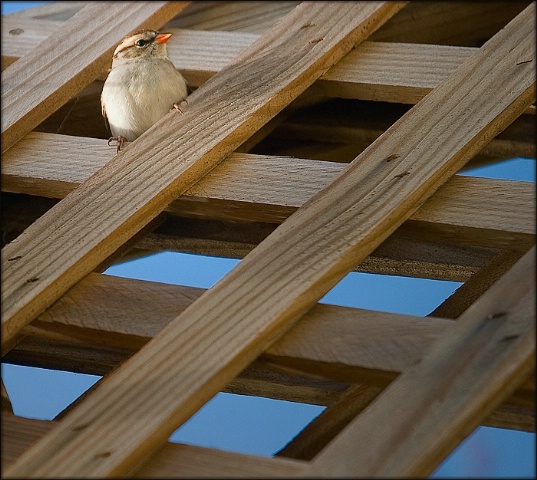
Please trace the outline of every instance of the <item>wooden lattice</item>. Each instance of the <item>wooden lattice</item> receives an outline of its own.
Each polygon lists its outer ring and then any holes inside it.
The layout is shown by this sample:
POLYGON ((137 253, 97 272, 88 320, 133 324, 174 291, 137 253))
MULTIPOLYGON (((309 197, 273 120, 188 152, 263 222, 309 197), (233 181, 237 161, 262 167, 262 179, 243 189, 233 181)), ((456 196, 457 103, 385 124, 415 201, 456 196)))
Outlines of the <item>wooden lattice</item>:
POLYGON ((533 183, 455 176, 464 167, 520 156, 535 157, 535 2, 59 2, 2 17, 2 356, 6 362, 100 374, 106 377, 51 423, 14 416, 2 384, 2 464, 4 477, 313 477, 426 476, 480 424, 535 431, 535 193, 533 183), (181 112, 174 111, 120 153, 108 146, 98 99, 114 47, 123 36, 139 27, 164 28, 175 33, 169 56, 195 89, 181 112), (273 459, 166 442, 170 435, 220 390, 326 405, 327 409, 273 459), (426 318, 317 304, 318 300, 351 270, 460 281, 464 284, 426 318), (208 290, 111 277, 99 273, 115 262, 165 250, 243 258, 229 274, 208 290))

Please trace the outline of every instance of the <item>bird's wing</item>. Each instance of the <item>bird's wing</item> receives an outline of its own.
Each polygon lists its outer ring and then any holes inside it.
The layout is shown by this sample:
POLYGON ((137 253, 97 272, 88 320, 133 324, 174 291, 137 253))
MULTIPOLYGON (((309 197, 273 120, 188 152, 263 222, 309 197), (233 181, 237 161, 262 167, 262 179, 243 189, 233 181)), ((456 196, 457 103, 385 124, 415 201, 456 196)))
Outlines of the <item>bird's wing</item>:
POLYGON ((109 133, 110 132, 111 134, 111 130, 110 125, 108 120, 104 103, 103 103, 101 99, 101 107, 102 115, 104 119, 105 125, 109 133))

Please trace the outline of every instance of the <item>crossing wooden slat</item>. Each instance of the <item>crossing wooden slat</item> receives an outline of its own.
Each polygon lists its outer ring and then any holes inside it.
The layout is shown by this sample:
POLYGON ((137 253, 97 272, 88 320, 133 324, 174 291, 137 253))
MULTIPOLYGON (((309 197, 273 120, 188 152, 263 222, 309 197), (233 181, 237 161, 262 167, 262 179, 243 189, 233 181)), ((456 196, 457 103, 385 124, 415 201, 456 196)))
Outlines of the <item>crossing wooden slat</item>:
MULTIPOLYGON (((5 361, 69 370, 76 366, 78 372, 106 375, 117 364, 138 350, 200 296, 205 290, 195 288, 142 281, 97 274, 91 274, 71 289, 22 333, 29 336, 5 357, 5 361), (90 348, 93 353, 84 355, 90 348)), ((268 349, 263 356, 263 362, 313 374, 321 373, 326 377, 342 381, 385 386, 396 376, 421 358, 432 343, 444 333, 452 322, 437 318, 425 318, 327 305, 317 304, 281 339, 268 349)), ((529 410, 532 406, 525 400, 535 389, 528 385, 506 404, 506 409, 522 404, 529 410)), ((532 428, 531 420, 522 424, 518 415, 504 419, 504 426, 512 424, 527 430, 532 428)), ((294 399, 291 391, 289 399, 294 399)))
MULTIPOLYGON (((344 171, 346 165, 332 162, 310 161, 305 159, 233 153, 182 196, 167 207, 167 211, 182 215, 243 221, 280 223, 310 198, 344 171)), ((495 248, 505 248, 526 250, 534 243, 535 221, 535 191, 533 183, 484 179, 458 176, 451 179, 417 211, 411 217, 405 233, 412 231, 419 236, 421 232, 435 230, 439 232, 433 239, 437 242, 453 243, 453 236, 467 239, 467 243, 495 248), (510 215, 516 208, 517 216, 510 215)), ((3 156, 2 190, 61 199, 87 179, 113 157, 114 149, 107 146, 104 140, 38 133, 31 133, 3 156)))
MULTIPOLYGON (((315 94, 325 97, 333 97, 415 104, 455 70, 464 61, 477 51, 476 47, 460 47, 441 45, 410 44, 366 41, 350 52, 339 62, 326 72, 313 87, 315 94)), ((258 38, 259 34, 220 31, 185 30, 171 28, 175 36, 168 49, 175 66, 183 73, 189 84, 196 87, 202 84, 237 56, 258 38)), ((58 22, 22 18, 7 19, 3 32, 2 58, 5 65, 10 63, 46 38, 47 33, 58 28, 58 22), (24 30, 22 34, 14 35, 8 32, 24 30)), ((531 108, 528 113, 535 111, 531 108)))
POLYGON ((499 253, 489 264, 474 275, 433 311, 429 315, 444 318, 458 318, 468 308, 495 282, 513 266, 520 258, 522 253, 509 251, 499 253))
POLYGON ((331 405, 326 409, 300 432, 293 440, 277 453, 278 457, 292 458, 304 460, 311 460, 356 416, 363 410, 381 393, 382 389, 377 386, 351 385, 341 396, 337 402, 331 405))
MULTIPOLYGON (((9 467, 8 475, 68 476, 177 476, 177 468, 186 476, 252 476, 257 459, 193 447, 169 456, 166 436, 219 390, 246 378, 237 374, 266 365, 292 386, 323 387, 297 378, 308 373, 354 382, 363 380, 371 358, 359 357, 356 369, 355 352, 326 340, 333 331, 346 338, 345 326, 300 330, 299 318, 317 311, 316 301, 342 277, 387 242, 418 228, 425 244, 441 239, 442 245, 489 244, 491 235, 501 249, 520 243, 518 252, 503 251, 442 306, 453 317, 466 310, 457 322, 448 321, 441 338, 393 382, 393 367, 406 359, 398 337, 383 345, 395 360, 383 381, 392 385, 363 412, 369 398, 358 408, 345 409, 344 384, 328 379, 336 403, 289 446, 297 458, 314 458, 313 463, 259 461, 259 468, 274 476, 407 476, 426 475, 480 423, 535 428, 534 415, 528 412, 527 386, 535 390, 535 382, 521 383, 534 374, 535 338, 535 248, 491 288, 491 278, 502 274, 534 241, 535 219, 513 221, 507 211, 493 221, 479 219, 482 229, 469 224, 464 203, 436 217, 444 201, 439 193, 451 184, 452 175, 518 115, 534 111, 535 81, 532 69, 535 55, 533 15, 534 3, 468 59, 335 178, 322 191, 290 208, 286 198, 277 206, 296 211, 261 242, 230 274, 187 306, 171 307, 166 327, 151 339, 130 337, 118 322, 89 320, 96 328, 29 321, 54 302, 65 301, 97 261, 119 256, 112 250, 130 248, 132 237, 169 204, 190 203, 186 192, 235 148, 318 77, 315 68, 325 69, 339 58, 353 38, 364 39, 376 25, 366 24, 366 32, 350 32, 331 40, 330 52, 314 21, 286 28, 277 40, 268 33, 229 66, 248 79, 241 94, 253 97, 252 80, 258 72, 281 83, 282 76, 290 81, 280 90, 270 90, 267 80, 258 87, 263 92, 248 105, 244 105, 225 69, 208 81, 186 102, 182 119, 170 114, 169 125, 161 122, 71 193, 2 252, 3 271, 14 261, 33 268, 17 279, 31 294, 9 293, 10 323, 3 321, 3 352, 13 346, 19 333, 30 333, 29 339, 52 339, 48 347, 77 353, 71 342, 89 343, 88 353, 99 355, 100 347, 142 349, 65 412, 60 423, 9 467), (309 68, 301 53, 292 60, 304 67, 294 78, 273 52, 282 53, 284 59, 297 52, 303 29, 309 30, 309 47, 320 54, 309 68), (76 231, 84 217, 93 213, 84 200, 102 206, 95 219, 104 219, 105 233, 91 231, 89 223, 76 231), (64 244, 68 233, 77 232, 63 255, 55 255, 54 242, 48 244, 48 258, 40 247, 51 237, 64 244), (226 105, 239 120, 228 129, 212 120, 227 113, 226 105), (209 135, 196 138, 184 124, 199 120, 209 135), (207 96, 215 103, 213 118, 204 115, 207 96), (355 448, 365 432, 367 444, 357 457, 355 448), (172 148, 187 160, 187 166, 174 161, 172 148), (522 243, 512 234, 523 223, 522 243), (50 260, 43 277, 35 268, 50 260), (452 229, 463 216, 464 229, 452 229), (139 160, 146 155, 160 167, 139 160), (400 413, 394 420, 385 411, 400 413), (62 231, 64 218, 72 222, 62 231), (111 212, 118 206, 128 212, 111 212)), ((378 24, 395 12, 379 5, 378 24)), ((378 91, 372 81, 364 89, 375 99, 378 91)), ((148 241, 167 234, 164 228, 144 238, 148 241)), ((490 209, 489 202, 475 197, 476 207, 490 209)), ((375 329, 365 334, 375 351, 375 329)), ((302 10, 304 4, 276 26, 275 30, 302 10)), ((228 200, 216 197, 213 212, 228 200)), ((22 272, 12 267, 8 281, 22 272)), ((383 83, 380 96, 392 95, 383 83)), ((244 212, 260 204, 257 196, 244 212)), ((201 223, 211 223, 208 208, 201 223)), ((325 23, 338 21, 331 12, 325 23)), ((352 339, 360 328, 351 325, 352 339)), ((15 199, 25 195, 2 194, 15 199)), ((167 215, 171 224, 179 218, 167 215)))
MULTIPOLYGON (((196 218, 196 212, 182 206, 177 215, 160 215, 158 220, 164 220, 159 225, 153 224, 125 248, 107 259, 108 265, 121 261, 133 260, 153 253, 165 251, 241 259, 251 251, 278 226, 274 223, 240 221, 240 228, 235 220, 222 220, 227 212, 213 205, 215 218, 196 218)), ((397 230, 365 259, 355 267, 354 271, 377 274, 394 275, 461 282, 466 281, 482 268, 489 264, 498 253, 498 249, 452 242, 444 243, 420 239, 419 222, 415 228, 398 233, 405 224, 397 230)), ((56 199, 4 193, 2 197, 3 237, 4 246, 18 236, 33 222, 57 203, 56 199)), ((493 244, 505 234, 496 237, 496 231, 490 231, 490 240, 493 244)), ((230 212, 234 219, 238 211, 234 209, 230 212)), ((444 234, 440 241, 447 241, 444 234)), ((513 248, 520 248, 517 243, 513 248)), ((260 204, 259 210, 264 210, 260 204)))
MULTIPOLYGON (((5 267, 11 267, 10 285, 2 284, 5 291, 2 341, 7 341, 24 325, 152 219, 175 197, 184 191, 309 86, 324 71, 404 5, 394 2, 355 4, 305 3, 295 9, 230 65, 193 93, 182 113, 172 112, 129 146, 4 249, 5 267), (62 236, 62 228, 69 228, 70 236, 67 240, 62 236), (36 262, 36 247, 42 248, 42 257, 36 262), (25 271, 39 272, 28 281, 25 271), (44 255, 51 270, 44 274, 44 255), (97 220, 102 229, 96 233, 94 226, 97 220)), ((253 350, 242 335, 228 343, 228 332, 222 336, 213 329, 230 329, 224 316, 224 325, 215 324, 194 341, 199 345, 207 341, 206 334, 216 333, 220 339, 226 338, 227 347, 215 350, 210 362, 193 352, 192 358, 200 366, 180 368, 186 378, 170 377, 169 354, 190 358, 189 352, 176 346, 169 350, 174 337, 164 331, 146 346, 162 360, 154 371, 150 363, 135 372, 144 376, 139 383, 125 368, 118 369, 56 428, 19 459, 6 474, 42 476, 73 475, 105 476, 127 474, 134 469, 163 442, 175 427, 187 419, 243 366, 249 363, 252 353, 267 344, 271 337, 257 338, 260 343, 253 350), (244 348, 246 352, 239 361, 229 355, 229 348, 244 348), (181 385, 176 395, 168 395, 177 379, 181 385), (126 408, 115 409, 126 400, 126 408), (132 422, 142 422, 137 429, 132 422), (134 399, 130 396, 141 387, 134 399)), ((192 331, 180 336, 188 345, 192 331)), ((144 347, 134 358, 142 360, 144 347)))
POLYGON ((48 41, 48 37, 37 45, 21 59, 8 67, 2 74, 2 151, 5 151, 104 71, 110 60, 111 54, 119 41, 134 28, 158 28, 188 5, 188 2, 172 2, 138 3, 132 5, 120 2, 109 4, 95 2, 87 5, 63 25, 59 38, 55 38, 58 33, 52 33, 50 38, 54 41, 48 41))
MULTIPOLYGON (((43 338, 58 339, 104 347, 122 348, 131 352, 137 350, 160 332, 204 293, 203 289, 121 278, 100 274, 90 274, 70 290, 25 329, 23 333, 43 338)), ((299 365, 304 362, 334 363, 334 369, 349 367, 384 371, 390 380, 394 372, 400 372, 420 358, 431 343, 441 335, 452 322, 438 318, 425 318, 328 305, 318 304, 310 310, 298 324, 265 352, 275 362, 277 357, 283 358, 282 363, 299 365), (352 336, 352 331, 361 332, 352 336)))
POLYGON ((316 78, 379 23, 402 6, 396 3, 382 5, 354 6, 359 14, 345 23, 338 14, 323 26, 307 24, 308 18, 316 16, 316 8, 306 4, 289 17, 289 23, 304 16, 304 28, 295 23, 281 38, 275 34, 261 39, 201 91, 195 91, 183 113, 174 111, 134 143, 139 147, 124 150, 81 187, 59 204, 50 215, 45 215, 12 244, 4 248, 3 265, 8 281, 3 283, 2 342, 9 342, 18 329, 17 324, 26 323, 56 297, 93 268, 157 215, 172 200, 184 191, 310 85, 316 78), (273 59, 277 65, 255 65, 256 58, 265 55, 264 50, 272 51, 276 44, 282 55, 289 49, 289 55, 283 63, 273 59), (71 229, 72 251, 68 251, 65 239, 57 240, 65 230, 71 229), (369 12, 371 16, 365 28, 360 22, 369 12), (244 74, 242 63, 246 58, 252 58, 244 74), (127 193, 140 189, 135 202, 127 193), (307 47, 293 51, 293 41, 307 47), (98 233, 93 226, 97 223, 103 227, 98 233), (114 194, 117 190, 123 198, 119 201, 114 194), (156 132, 151 139, 148 132, 156 132))
POLYGON ((406 370, 358 417, 326 447, 310 464, 310 474, 340 478, 349 476, 370 477, 420 477, 429 475, 448 454, 508 395, 530 375, 534 367, 535 349, 535 247, 468 309, 432 347, 420 362, 406 370), (362 441, 368 448, 359 448, 362 441), (385 412, 397 412, 389 416, 385 412))
POLYGON ((426 3, 412 2, 387 25, 374 34, 374 39, 391 42, 403 42, 448 45, 480 46, 529 5, 530 1, 494 1, 490 2, 472 1, 465 2, 435 1, 426 3))
MULTIPOLYGON (((146 464, 134 477, 139 478, 288 478, 299 476, 304 472, 305 463, 303 462, 249 455, 189 445, 168 442, 161 451, 146 464)), ((3 413, 2 422, 2 468, 6 468, 32 444, 50 431, 57 422, 30 419, 3 413)))

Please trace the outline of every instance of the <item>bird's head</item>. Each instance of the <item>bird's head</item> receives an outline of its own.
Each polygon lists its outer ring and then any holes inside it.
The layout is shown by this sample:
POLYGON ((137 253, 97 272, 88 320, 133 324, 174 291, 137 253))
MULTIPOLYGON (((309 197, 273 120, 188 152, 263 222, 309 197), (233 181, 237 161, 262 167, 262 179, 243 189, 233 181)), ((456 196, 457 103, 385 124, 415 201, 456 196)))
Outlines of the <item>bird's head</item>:
POLYGON ((160 33, 154 30, 146 29, 136 31, 124 37, 114 51, 113 60, 122 59, 131 59, 144 57, 163 58, 167 58, 166 43, 172 35, 171 33, 160 33))

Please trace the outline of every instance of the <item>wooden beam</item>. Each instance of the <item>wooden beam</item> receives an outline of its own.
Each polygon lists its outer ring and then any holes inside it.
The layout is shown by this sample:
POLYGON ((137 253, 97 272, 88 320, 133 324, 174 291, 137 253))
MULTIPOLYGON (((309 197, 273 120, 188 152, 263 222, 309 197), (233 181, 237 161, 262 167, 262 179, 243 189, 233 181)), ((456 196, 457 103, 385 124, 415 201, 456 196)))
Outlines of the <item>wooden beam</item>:
MULTIPOLYGON (((114 253, 112 260, 116 262, 137 258, 161 251, 172 251, 202 255, 242 259, 278 227, 275 223, 242 222, 239 229, 236 221, 170 215, 166 213, 158 216, 157 220, 165 218, 163 222, 149 233, 140 232, 134 240, 127 245, 128 251, 124 248, 114 253)), ((420 231, 416 230, 400 235, 398 229, 353 270, 359 272, 405 276, 462 282, 466 281, 482 268, 490 263, 499 250, 495 248, 420 240, 420 231)), ((2 193, 2 214, 3 246, 15 239, 31 224, 58 202, 52 199, 16 194, 2 193)), ((146 227, 147 231, 151 230, 151 224, 146 227)))
POLYGON ((412 2, 386 25, 374 34, 373 39, 391 42, 398 42, 402 41, 412 43, 450 45, 458 45, 479 47, 496 33, 528 6, 529 1, 492 1, 488 2, 476 1, 458 2, 446 1, 424 2, 412 2))
MULTIPOLYGON (((533 55, 533 8, 529 8, 473 57, 391 128, 348 168, 345 174, 310 200, 261 244, 224 278, 190 306, 139 352, 115 371, 51 433, 20 458, 7 474, 79 474, 86 470, 95 474, 129 472, 140 458, 154 451, 156 438, 161 442, 219 389, 279 337, 355 264, 386 238, 407 218, 478 149, 522 112, 534 98, 533 70, 525 63, 517 64, 513 59, 533 55), (136 421, 144 422, 140 429, 132 427, 136 421), (59 452, 56 446, 61 438, 62 448, 59 452)), ((337 12, 332 12, 331 20, 343 9, 338 3, 337 12)))
MULTIPOLYGON (((4 270, 9 281, 3 282, 3 294, 2 341, 4 345, 12 340, 19 327, 28 322, 78 280, 88 273, 164 209, 168 203, 187 189, 310 85, 326 69, 334 63, 362 38, 402 6, 396 3, 387 3, 380 7, 376 4, 356 6, 356 19, 344 21, 339 14, 323 26, 314 25, 301 28, 298 24, 302 15, 308 21, 310 9, 314 17, 318 7, 306 4, 289 17, 288 23, 295 22, 285 34, 298 33, 294 41, 307 46, 296 53, 292 44, 282 44, 285 37, 277 37, 277 29, 257 42, 234 63, 192 95, 183 113, 171 112, 156 126, 134 142, 137 147, 123 150, 94 176, 35 223, 16 242, 5 247, 4 270), (275 47, 271 42, 289 53, 286 61, 274 66, 265 66, 270 72, 261 72, 255 62, 257 58, 263 58, 264 51, 275 47), (130 191, 140 188, 136 203, 129 195, 119 202, 113 192, 130 191), (257 80, 253 81, 242 74, 241 62, 249 58, 251 62, 249 69, 257 80), (68 250, 63 232, 69 227, 73 251, 68 250), (98 233, 94 227, 96 221, 104 227, 98 233), (314 48, 319 37, 327 40, 314 48), (56 242, 63 244, 60 250, 53 248, 56 242), (215 124, 213 116, 219 113, 219 123, 215 124), (60 270, 57 263, 65 260, 64 267, 60 270), (146 158, 151 158, 151 169, 147 166, 146 158), (275 79, 268 83, 268 73, 275 79), (360 22, 366 18, 367 28, 360 22), (226 105, 226 115, 220 115, 226 105), (337 27, 337 33, 329 29, 337 27), (63 226, 59 230, 56 221, 63 226), (105 217, 107 227, 102 225, 105 217)), ((337 8, 326 5, 328 10, 337 8)))
MULTIPOLYGON (((412 2, 389 22, 372 35, 374 39, 390 42, 403 42, 425 44, 458 45, 479 47, 510 21, 528 5, 530 1, 517 1, 489 2, 475 1, 473 2, 412 2)), ((300 2, 296 1, 261 2, 231 2, 205 1, 191 3, 182 14, 171 21, 166 27, 193 28, 202 30, 248 32, 262 33, 273 24, 276 19, 287 13, 300 2)), ((8 15, 13 16, 45 18, 59 23, 69 18, 88 2, 57 2, 8 15)))
MULTIPOLYGON (((97 274, 91 274, 75 286, 22 332, 25 337, 3 361, 103 375, 109 373, 114 367, 137 351, 204 293, 203 289, 142 281, 97 274)), ((270 366, 274 378, 274 367, 285 369, 288 373, 304 372, 342 382, 359 383, 384 388, 400 373, 423 357, 430 345, 446 331, 452 322, 438 318, 425 318, 327 305, 317 304, 281 339, 268 349, 253 369, 260 373, 261 364, 270 366)), ((511 425, 531 431, 534 425, 528 413, 535 405, 527 399, 533 397, 534 386, 527 385, 505 404, 503 426, 507 428, 511 425), (507 417, 505 411, 517 407, 524 407, 518 414, 507 417)), ((249 391, 253 386, 249 372, 230 389, 239 392, 249 391)), ((304 401, 308 396, 298 399, 298 390, 288 392, 287 400, 304 401)), ((271 390, 268 386, 258 392, 266 394, 271 390)), ((307 388, 319 390, 319 386, 311 384, 307 388)), ((488 424, 494 421, 493 417, 487 420, 488 424)))
MULTIPOLYGON (((139 478, 198 478, 202 477, 225 478, 287 478, 300 477, 305 467, 305 462, 243 454, 189 445, 168 442, 134 477, 139 478)), ((14 462, 31 444, 50 432, 57 422, 25 418, 3 413, 2 420, 2 468, 4 469, 14 462)))
MULTIPOLYGON (((321 189, 328 185, 347 168, 346 164, 292 158, 233 153, 199 182, 170 204, 166 210, 179 215, 238 221, 280 223, 321 189)), ((416 212, 410 218, 405 230, 405 235, 418 236, 427 234, 429 238, 438 243, 453 243, 455 237, 460 240, 466 239, 465 244, 524 251, 534 243, 535 223, 535 189, 533 183, 454 176, 416 212)), ((114 151, 104 140, 39 133, 31 133, 3 156, 2 191, 14 192, 62 199, 113 158, 114 151)))
POLYGON ((11 402, 7 391, 5 387, 3 379, 1 381, 1 408, 2 412, 7 412, 12 414, 13 410, 11 402))
POLYGON ((379 386, 351 385, 341 396, 339 400, 328 407, 299 433, 293 440, 277 453, 278 457, 291 458, 305 460, 311 460, 349 423, 363 410, 383 391, 379 386))
MULTIPOLYGON (((339 374, 346 381, 359 381, 362 368, 377 371, 378 383, 384 385, 397 374, 420 359, 430 344, 440 336, 453 322, 438 318, 429 318, 321 304, 317 304, 288 333, 265 352, 265 356, 275 363, 281 357, 280 363, 292 367, 306 361, 333 364, 334 371, 355 368, 357 375, 339 374)), ((75 345, 92 345, 96 347, 121 349, 131 353, 137 351, 159 333, 207 291, 204 289, 129 279, 94 273, 89 275, 62 296, 58 301, 24 329, 23 334, 46 340, 64 340, 75 345)), ((320 367, 318 372, 329 371, 320 367)))
POLYGON ((515 252, 509 251, 499 253, 488 265, 475 274, 449 297, 430 313, 430 316, 455 319, 459 317, 467 309, 499 279, 503 275, 519 260, 522 255, 520 252, 515 252))
MULTIPOLYGON (((350 52, 339 62, 320 77, 309 93, 322 98, 335 97, 412 104, 416 103, 450 75, 478 49, 474 47, 462 47, 439 45, 366 41, 350 52)), ((257 39, 260 35, 243 32, 189 30, 171 28, 175 40, 169 44, 169 55, 177 69, 181 71, 191 86, 198 87, 234 59, 257 39)), ((7 65, 43 41, 48 33, 58 28, 58 22, 20 18, 12 19, 8 17, 2 33, 3 44, 2 61, 7 65), (21 30, 20 34, 14 35, 8 32, 21 30)), ((529 108, 528 113, 535 112, 529 108)))
POLYGON ((121 3, 107 4, 92 1, 62 26, 62 38, 70 41, 42 41, 21 59, 8 67, 2 74, 2 153, 9 148, 103 72, 110 61, 111 55, 115 47, 124 36, 134 29, 146 27, 158 28, 187 6, 189 2, 171 2, 139 3, 132 5, 121 3))
MULTIPOLYGON (((303 2, 233 63, 193 93, 182 114, 174 111, 125 149, 68 197, 28 228, 12 248, 4 247, 7 268, 11 259, 12 277, 18 277, 7 287, 3 325, 6 333, 13 335, 309 86, 324 71, 403 6, 395 2, 347 4, 303 2), (43 272, 44 257, 32 262, 30 252, 40 247, 52 271, 43 272), (70 229, 67 240, 53 219, 70 229), (26 268, 40 278, 23 276, 26 268), (62 250, 60 255, 51 254, 55 245, 62 250), (95 233, 95 220, 103 230, 95 233)), ((147 457, 153 454, 175 428, 185 421, 273 340, 271 308, 235 332, 237 307, 244 301, 248 305, 255 288, 247 293, 233 286, 234 295, 226 296, 208 318, 210 328, 195 332, 204 322, 188 322, 187 332, 174 321, 130 360, 109 377, 50 433, 25 454, 6 473, 6 475, 56 476, 117 476, 133 473, 147 457), (140 361, 145 362, 144 350, 158 363, 129 370, 140 361), (195 363, 180 368, 182 374, 175 376, 180 359, 195 363), (258 320, 270 326, 263 336, 258 320), (177 333, 185 344, 185 350, 175 343, 177 333), (235 305, 226 305, 226 297, 235 305), (209 348, 201 347, 209 340, 209 348)), ((241 313, 251 316, 255 301, 241 313)), ((221 298, 218 287, 210 296, 221 298)), ((205 308, 212 303, 199 299, 205 308)))
POLYGON ((299 1, 253 2, 246 3, 239 1, 231 2, 208 1, 204 2, 195 2, 179 17, 170 22, 169 26, 178 26, 184 28, 194 28, 202 30, 248 32, 263 33, 274 24, 276 20, 286 14, 300 3, 299 1))
POLYGON ((421 361, 406 370, 359 416, 324 449, 310 464, 309 475, 333 477, 424 477, 429 475, 461 441, 475 429, 483 419, 531 374, 534 368, 535 348, 535 247, 497 282, 469 309, 453 325, 429 350, 421 361), (385 412, 397 412, 388 416, 385 412))

